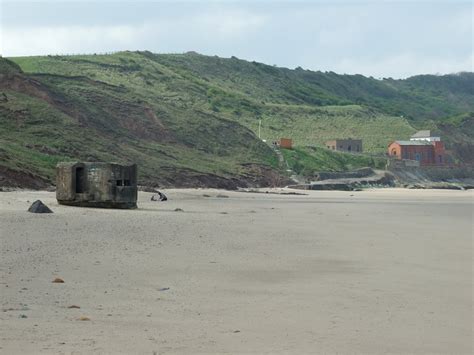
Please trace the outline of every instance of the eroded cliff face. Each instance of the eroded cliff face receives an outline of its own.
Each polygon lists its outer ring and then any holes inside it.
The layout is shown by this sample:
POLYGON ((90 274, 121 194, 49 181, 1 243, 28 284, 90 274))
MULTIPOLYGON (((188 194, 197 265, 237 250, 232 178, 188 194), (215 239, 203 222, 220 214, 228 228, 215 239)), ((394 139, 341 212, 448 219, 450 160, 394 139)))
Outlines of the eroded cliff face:
POLYGON ((3 60, 0 67, 0 113, 1 122, 0 159, 0 186, 19 187, 39 189, 47 188, 55 183, 54 165, 60 161, 107 161, 127 163, 137 163, 140 167, 139 184, 148 186, 199 187, 218 187, 231 189, 273 183, 280 180, 278 169, 271 166, 273 152, 248 129, 234 121, 226 120, 207 112, 196 112, 186 107, 179 107, 181 116, 186 111, 186 121, 178 121, 175 104, 156 97, 142 97, 135 91, 122 85, 115 85, 83 76, 69 76, 53 74, 25 74, 10 61, 3 60))

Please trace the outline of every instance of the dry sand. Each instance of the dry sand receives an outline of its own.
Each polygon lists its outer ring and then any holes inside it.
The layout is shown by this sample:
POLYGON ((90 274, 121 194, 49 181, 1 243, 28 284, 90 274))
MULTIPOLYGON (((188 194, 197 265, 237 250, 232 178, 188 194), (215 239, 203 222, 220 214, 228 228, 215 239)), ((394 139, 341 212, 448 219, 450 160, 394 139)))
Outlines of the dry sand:
POLYGON ((312 192, 307 196, 288 196, 203 190, 167 190, 169 202, 151 202, 149 193, 140 193, 138 210, 108 210, 59 206, 51 192, 0 192, 1 281, 0 352, 5 354, 22 353, 265 353, 472 353, 473 193, 464 191, 430 191, 387 189, 356 192, 312 192), (42 199, 56 213, 48 215, 26 213, 27 208, 36 199, 42 199), (56 276, 64 279, 65 283, 51 283, 56 276), (217 198, 219 193, 230 197, 217 198))

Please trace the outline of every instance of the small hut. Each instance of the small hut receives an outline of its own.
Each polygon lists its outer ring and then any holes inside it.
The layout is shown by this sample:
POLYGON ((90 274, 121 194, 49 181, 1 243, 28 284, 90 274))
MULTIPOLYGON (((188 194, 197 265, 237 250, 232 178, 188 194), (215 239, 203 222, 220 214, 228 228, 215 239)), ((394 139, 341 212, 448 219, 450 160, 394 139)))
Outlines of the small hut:
POLYGON ((292 149, 293 143, 292 139, 288 138, 280 138, 279 142, 278 143, 279 147, 285 149, 292 149))
POLYGON ((326 147, 329 149, 337 151, 357 153, 361 153, 362 151, 362 140, 358 139, 355 139, 349 138, 347 139, 338 139, 332 140, 325 142, 326 147))
POLYGON ((121 208, 125 209, 137 207, 137 168, 136 164, 127 166, 114 163, 96 162, 64 162, 58 164, 56 168, 57 176, 57 183, 56 196, 58 203, 66 205, 90 207, 115 208, 121 208))

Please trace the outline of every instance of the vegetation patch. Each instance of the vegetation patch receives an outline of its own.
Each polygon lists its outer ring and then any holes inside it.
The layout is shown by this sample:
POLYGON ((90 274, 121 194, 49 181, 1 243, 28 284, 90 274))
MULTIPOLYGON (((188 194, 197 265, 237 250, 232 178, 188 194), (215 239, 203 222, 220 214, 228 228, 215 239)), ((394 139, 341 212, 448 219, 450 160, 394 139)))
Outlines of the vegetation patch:
POLYGON ((370 167, 378 169, 384 169, 386 164, 386 159, 382 157, 372 157, 360 154, 355 154, 336 152, 324 148, 310 147, 299 147, 294 149, 282 149, 281 151, 290 168, 299 175, 308 177, 313 176, 317 172, 326 171, 331 172, 335 172, 352 170, 364 167, 370 167))

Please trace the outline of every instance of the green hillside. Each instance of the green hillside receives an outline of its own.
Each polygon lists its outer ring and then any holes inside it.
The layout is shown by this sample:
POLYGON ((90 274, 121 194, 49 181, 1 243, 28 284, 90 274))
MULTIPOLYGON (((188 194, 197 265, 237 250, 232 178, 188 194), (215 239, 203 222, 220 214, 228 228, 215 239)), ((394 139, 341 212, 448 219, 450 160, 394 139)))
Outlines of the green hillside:
POLYGON ((233 58, 227 59, 196 54, 153 54, 149 52, 122 52, 109 55, 46 56, 0 59, 0 179, 7 182, 21 175, 24 186, 30 180, 53 181, 55 163, 64 160, 105 160, 138 162, 140 183, 173 186, 206 186, 229 187, 272 184, 285 181, 285 172, 274 151, 257 137, 258 125, 261 120, 261 137, 269 142, 282 137, 290 137, 305 155, 306 173, 319 169, 342 170, 377 163, 373 160, 349 155, 342 160, 339 154, 314 148, 323 146, 327 139, 350 137, 363 138, 365 152, 384 155, 386 145, 392 140, 406 138, 418 129, 437 128, 451 137, 453 155, 460 161, 469 161, 473 145, 472 127, 474 107, 473 73, 442 76, 420 76, 402 80, 377 80, 357 75, 345 75, 280 68, 233 58))

